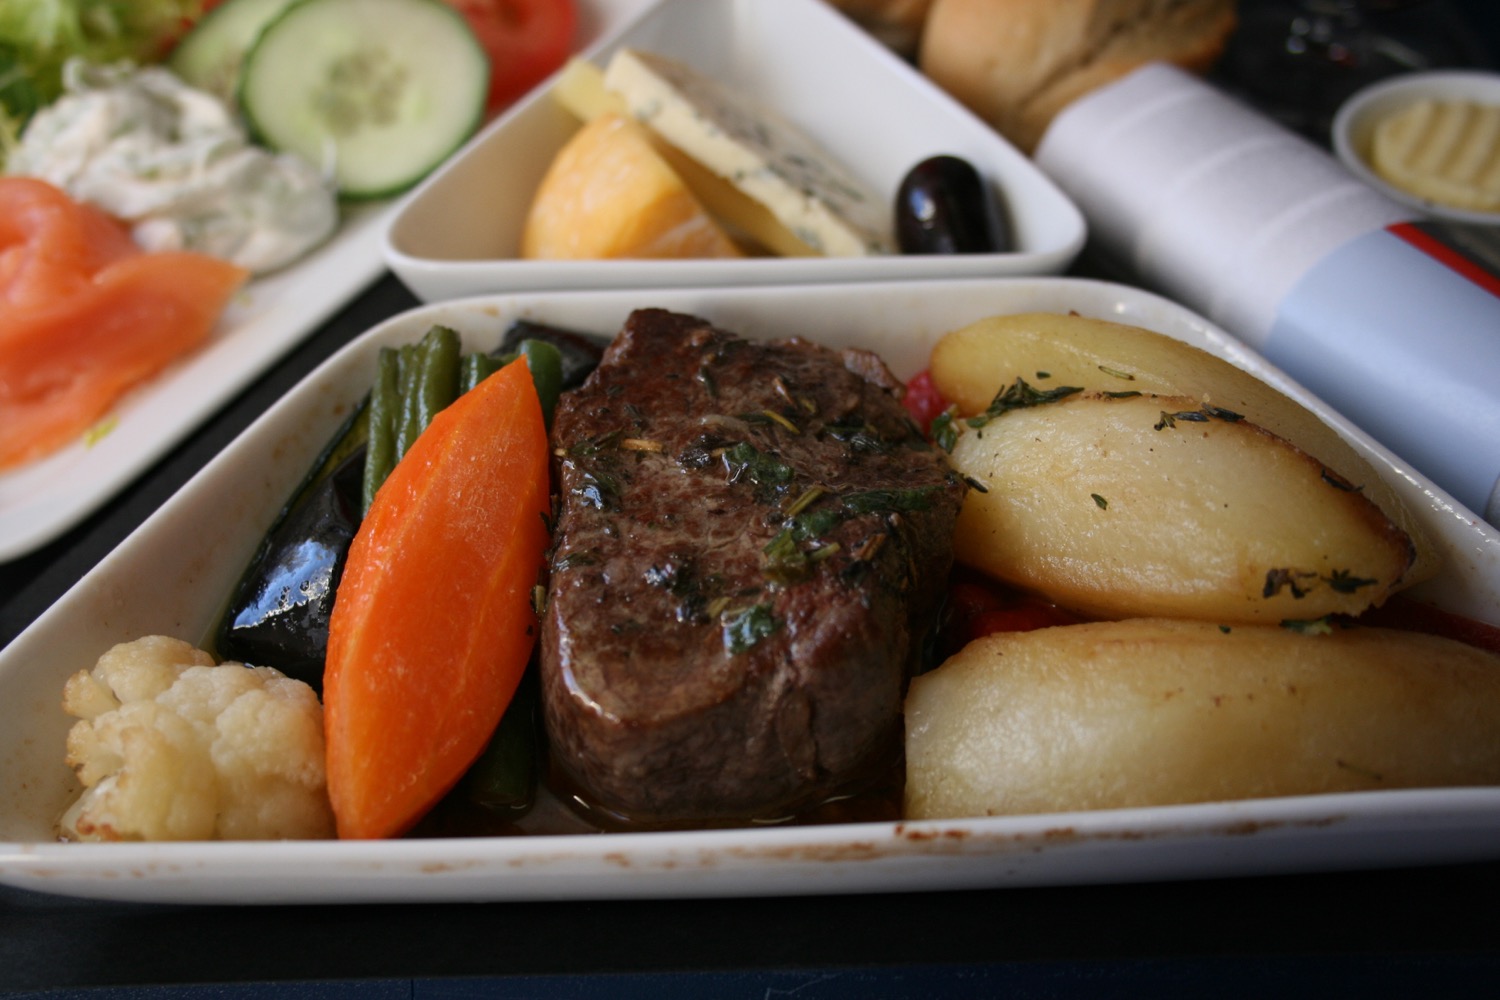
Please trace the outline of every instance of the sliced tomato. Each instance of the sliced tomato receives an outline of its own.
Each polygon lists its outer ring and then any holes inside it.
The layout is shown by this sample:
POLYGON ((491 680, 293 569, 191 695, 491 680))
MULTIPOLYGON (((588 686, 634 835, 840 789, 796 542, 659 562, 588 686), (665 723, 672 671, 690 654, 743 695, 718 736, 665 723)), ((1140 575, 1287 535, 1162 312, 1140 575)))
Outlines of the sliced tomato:
POLYGON ((903 402, 910 415, 924 434, 929 432, 933 420, 947 408, 948 404, 934 383, 929 371, 923 370, 907 382, 903 402))
POLYGON ((996 632, 1018 632, 1081 622, 1083 619, 1043 599, 960 568, 955 570, 949 586, 944 643, 945 655, 950 655, 972 640, 996 632))
POLYGON ((443 0, 465 17, 491 60, 491 78, 487 108, 493 113, 512 103, 561 66, 573 49, 578 18, 575 0, 443 0))

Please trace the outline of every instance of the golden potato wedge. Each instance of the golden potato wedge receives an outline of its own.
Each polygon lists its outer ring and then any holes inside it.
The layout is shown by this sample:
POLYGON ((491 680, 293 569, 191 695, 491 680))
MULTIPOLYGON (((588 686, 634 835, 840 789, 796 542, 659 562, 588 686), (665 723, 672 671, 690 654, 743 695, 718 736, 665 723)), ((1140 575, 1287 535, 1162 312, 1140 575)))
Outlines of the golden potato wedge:
POLYGON ((908 818, 948 818, 1129 807, 1345 791, 1500 783, 1500 658, 1450 639, 1391 630, 1356 628, 1313 637, 1266 625, 1223 629, 1207 623, 1141 619, 1055 627, 1027 633, 999 633, 974 641, 935 670, 913 679, 905 706, 907 779, 905 813, 908 818))
POLYGON ((1019 377, 1041 389, 1068 384, 1090 392, 1135 391, 1168 395, 1187 395, 1233 409, 1240 407, 1253 419, 1264 419, 1248 412, 1246 394, 1274 393, 1256 378, 1209 353, 1145 328, 1070 314, 1036 312, 989 317, 945 334, 933 348, 929 371, 937 389, 966 416, 984 411, 996 393, 1019 377))
POLYGON ((1439 563, 1435 548, 1394 490, 1346 440, 1305 407, 1230 362, 1174 338, 1141 327, 1069 314, 1029 313, 987 318, 946 334, 933 349, 929 371, 938 390, 966 416, 983 412, 997 394, 1020 378, 1041 390, 1072 385, 1086 392, 1137 392, 1190 397, 1202 403, 1236 412, 1320 460, 1337 476, 1355 485, 1412 538, 1417 555, 1407 582, 1416 582, 1433 576, 1439 563))
POLYGON ((1221 624, 1277 622, 1359 612, 1382 602, 1404 582, 1414 556, 1410 538, 1363 494, 1325 472, 1322 462, 1251 422, 1203 409, 1192 398, 1079 396, 1007 412, 960 436, 951 454, 952 465, 973 484, 958 519, 954 544, 956 560, 1091 616, 1109 618, 1160 616, 1194 618, 1221 624))

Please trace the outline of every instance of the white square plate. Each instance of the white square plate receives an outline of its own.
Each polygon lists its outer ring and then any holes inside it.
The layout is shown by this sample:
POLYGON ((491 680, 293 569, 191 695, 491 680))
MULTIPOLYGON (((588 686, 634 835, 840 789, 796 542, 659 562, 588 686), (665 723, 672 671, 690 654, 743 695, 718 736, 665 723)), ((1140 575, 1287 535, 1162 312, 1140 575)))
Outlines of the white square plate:
POLYGON ((378 347, 416 341, 434 322, 460 330, 469 349, 489 349, 517 317, 610 335, 634 307, 658 306, 696 314, 749 337, 803 336, 832 345, 873 347, 902 378, 923 369, 931 347, 944 332, 987 315, 1033 310, 1068 311, 1150 327, 1227 357, 1305 402, 1354 442, 1430 526, 1449 568, 1416 595, 1462 614, 1500 625, 1500 534, 1400 465, 1397 460, 1211 324, 1167 300, 1123 286, 1057 277, 753 288, 605 291, 484 297, 420 307, 379 325, 334 356, 264 415, 0 655, 0 881, 36 890, 91 897, 211 903, 539 899, 831 893, 1151 880, 1464 861, 1500 857, 1500 788, 1443 789, 1297 797, 1139 809, 958 820, 687 832, 356 842, 56 844, 52 825, 77 788, 62 759, 69 720, 59 708, 63 682, 115 643, 155 632, 201 642, 262 534, 321 447, 371 383, 378 347))
POLYGON ((943 152, 970 160, 1001 196, 1015 233, 1015 252, 989 254, 718 260, 535 261, 518 259, 521 230, 534 192, 556 152, 580 125, 543 87, 505 114, 407 198, 383 236, 388 266, 425 302, 506 291, 790 283, 1043 274, 1063 272, 1082 247, 1086 229, 1079 210, 1027 158, 929 81, 820 0, 662 0, 583 54, 602 68, 619 47, 642 49, 683 61, 775 110, 819 141, 832 155, 893 201, 901 179, 913 165, 943 152))

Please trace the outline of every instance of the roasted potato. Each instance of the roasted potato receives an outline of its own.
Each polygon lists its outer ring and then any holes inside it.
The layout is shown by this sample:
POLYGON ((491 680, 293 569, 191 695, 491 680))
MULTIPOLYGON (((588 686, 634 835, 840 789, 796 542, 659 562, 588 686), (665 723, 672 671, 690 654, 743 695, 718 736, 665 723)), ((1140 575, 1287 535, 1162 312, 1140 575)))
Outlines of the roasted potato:
POLYGON ((1431 542, 1394 491, 1353 447, 1312 412, 1251 374, 1214 355, 1176 339, 1140 327, 1068 314, 1030 313, 987 318, 945 335, 933 349, 929 371, 936 387, 965 417, 984 412, 996 395, 1021 379, 1041 391, 1071 385, 1085 392, 1136 392, 1190 397, 1199 403, 1234 412, 1289 442, 1324 464, 1334 475, 1359 489, 1411 538, 1416 558, 1406 577, 1407 584, 1431 577, 1437 568, 1437 556, 1431 542))
POLYGON ((1217 624, 1266 623, 1358 612, 1380 603, 1403 583, 1414 558, 1410 539, 1359 491, 1328 475, 1322 463, 1263 428, 1182 397, 1075 396, 1006 412, 960 436, 951 454, 952 465, 973 484, 956 525, 956 560, 1094 617, 1115 618, 1156 616, 1204 619, 1217 624))
POLYGON ((1268 626, 1223 628, 1207 623, 1143 619, 1062 626, 1025 633, 999 633, 974 641, 935 670, 912 680, 905 708, 907 773, 905 815, 915 819, 1087 810, 1345 791, 1500 783, 1500 657, 1442 637, 1359 627, 1312 636, 1268 626))

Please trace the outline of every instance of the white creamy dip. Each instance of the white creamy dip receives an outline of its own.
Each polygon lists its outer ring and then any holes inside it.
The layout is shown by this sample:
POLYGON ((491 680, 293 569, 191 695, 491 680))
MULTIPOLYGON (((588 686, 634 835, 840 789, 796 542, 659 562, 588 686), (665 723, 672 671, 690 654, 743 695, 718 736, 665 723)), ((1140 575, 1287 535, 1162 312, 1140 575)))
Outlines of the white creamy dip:
POLYGON ((65 95, 34 117, 6 162, 6 173, 40 178, 130 224, 135 242, 150 251, 189 250, 217 257, 259 273, 278 269, 327 239, 338 224, 338 199, 331 181, 302 159, 253 146, 232 110, 216 96, 188 87, 164 67, 94 66, 75 59, 64 67, 65 95))

